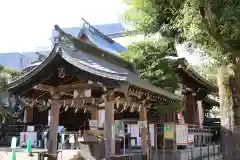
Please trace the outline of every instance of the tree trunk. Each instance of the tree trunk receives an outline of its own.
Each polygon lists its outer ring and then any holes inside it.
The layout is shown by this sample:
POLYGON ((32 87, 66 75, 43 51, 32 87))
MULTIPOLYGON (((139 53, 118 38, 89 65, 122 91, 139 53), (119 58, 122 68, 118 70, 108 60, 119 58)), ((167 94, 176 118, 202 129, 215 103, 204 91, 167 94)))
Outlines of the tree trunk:
POLYGON ((240 129, 238 129, 240 125, 240 86, 240 81, 240 77, 238 77, 238 71, 240 74, 240 68, 236 64, 233 68, 233 64, 228 66, 221 66, 218 76, 219 97, 220 103, 221 126, 221 150, 224 158, 222 159, 227 160, 240 160, 240 129))

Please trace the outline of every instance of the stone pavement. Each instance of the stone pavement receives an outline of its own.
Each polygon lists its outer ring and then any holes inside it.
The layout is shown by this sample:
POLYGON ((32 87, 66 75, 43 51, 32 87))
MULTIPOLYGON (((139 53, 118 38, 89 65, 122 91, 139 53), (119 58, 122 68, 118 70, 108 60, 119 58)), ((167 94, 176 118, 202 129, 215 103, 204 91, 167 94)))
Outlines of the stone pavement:
MULTIPOLYGON (((61 153, 59 153, 58 158, 58 160, 67 160, 71 159, 74 155, 76 155, 78 151, 74 150, 65 150, 61 153)), ((16 152, 16 154, 17 160, 38 160, 38 158, 36 154, 35 154, 31 157, 28 156, 28 153, 24 152, 16 152)), ((0 151, 0 160, 11 160, 12 152, 4 151, 0 151)), ((89 160, 91 160, 90 158, 89 160)))
MULTIPOLYGON (((217 156, 215 157, 211 157, 210 160, 222 160, 224 158, 221 156, 217 156)), ((208 160, 208 158, 204 158, 203 160, 208 160)))

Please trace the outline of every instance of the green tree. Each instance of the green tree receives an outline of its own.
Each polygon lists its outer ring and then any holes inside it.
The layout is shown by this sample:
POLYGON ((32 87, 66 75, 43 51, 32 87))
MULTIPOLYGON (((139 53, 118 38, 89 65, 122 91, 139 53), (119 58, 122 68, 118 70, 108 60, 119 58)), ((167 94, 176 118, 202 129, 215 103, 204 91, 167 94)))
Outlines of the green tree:
POLYGON ((177 61, 171 58, 176 57, 177 57, 175 49, 172 47, 171 43, 164 39, 159 40, 152 38, 151 39, 140 41, 136 43, 134 43, 128 46, 128 52, 122 54, 123 57, 128 60, 133 62, 135 64, 138 71, 141 77, 142 78, 147 80, 151 83, 161 88, 163 88, 171 92, 173 92, 177 89, 179 88, 179 79, 177 75, 175 73, 173 66, 176 62, 177 61))
POLYGON ((199 66, 193 66, 193 67, 200 75, 213 84, 216 84, 217 82, 217 77, 218 65, 217 65, 214 63, 205 63, 207 64, 202 64, 199 66))
MULTIPOLYGON (((121 56, 135 64, 138 71, 141 77, 156 86, 172 92, 176 91, 179 87, 180 80, 177 74, 176 74, 174 66, 176 66, 176 61, 177 55, 175 49, 172 44, 172 42, 167 39, 163 38, 160 39, 155 36, 145 37, 144 40, 134 43, 128 46, 128 52, 122 54, 121 56)), ((184 108, 180 107, 185 105, 178 103, 174 104, 156 104, 152 107, 155 108, 155 115, 159 115, 159 113, 163 113, 170 114, 184 108)))
POLYGON ((4 93, 6 93, 6 90, 4 86, 7 84, 10 78, 10 75, 9 74, 2 71, 0 71, 0 131, 2 128, 6 123, 8 121, 12 120, 13 117, 12 116, 11 112, 5 108, 6 103, 8 103, 8 98, 7 100, 4 93))
POLYGON ((239 159, 240 155, 239 144, 240 146, 240 137, 239 139, 240 130, 238 126, 240 125, 240 74, 240 45, 238 44, 240 39, 240 1, 236 0, 163 0, 125 0, 125 3, 129 5, 129 9, 125 12, 125 17, 127 21, 132 23, 140 31, 145 34, 160 32, 164 36, 176 40, 176 42, 181 43, 185 42, 189 48, 199 48, 203 51, 202 53, 211 57, 215 62, 216 60, 219 69, 217 77, 218 81, 220 104, 220 110, 222 131, 222 146, 224 159, 239 159))

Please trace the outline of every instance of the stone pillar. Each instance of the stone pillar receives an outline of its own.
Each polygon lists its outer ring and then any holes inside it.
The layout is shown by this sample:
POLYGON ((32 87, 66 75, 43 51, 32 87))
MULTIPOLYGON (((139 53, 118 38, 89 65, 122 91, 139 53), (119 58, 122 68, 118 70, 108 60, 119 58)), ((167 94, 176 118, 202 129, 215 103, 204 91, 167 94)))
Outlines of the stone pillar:
POLYGON ((59 117, 59 111, 60 107, 58 101, 56 100, 52 100, 50 113, 49 126, 49 133, 48 150, 48 156, 49 154, 48 160, 57 160, 58 140, 58 133, 59 117))
POLYGON ((105 141, 105 154, 106 160, 110 160, 111 155, 114 155, 115 153, 115 135, 114 118, 114 105, 115 101, 110 97, 109 99, 108 97, 105 103, 105 121, 104 125, 105 135, 106 140, 105 141))

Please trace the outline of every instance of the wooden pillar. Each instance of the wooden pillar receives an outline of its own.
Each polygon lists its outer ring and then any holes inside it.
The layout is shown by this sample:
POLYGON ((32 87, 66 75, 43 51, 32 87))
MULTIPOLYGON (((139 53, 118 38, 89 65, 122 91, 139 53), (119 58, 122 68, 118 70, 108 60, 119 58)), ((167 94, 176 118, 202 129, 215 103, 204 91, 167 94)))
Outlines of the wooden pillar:
POLYGON ((26 116, 26 123, 32 123, 33 119, 34 108, 32 107, 28 107, 26 111, 27 115, 26 116))
POLYGON ((59 111, 60 107, 57 99, 56 97, 53 101, 52 99, 50 114, 49 125, 49 133, 48 150, 48 160, 57 160, 58 138, 58 134, 59 116, 59 111))
POLYGON ((196 96, 196 93, 192 93, 192 102, 193 106, 192 104, 193 110, 192 114, 193 116, 193 124, 196 124, 194 125, 198 124, 198 108, 196 96))
POLYGON ((90 126, 90 130, 94 130, 98 129, 99 125, 99 116, 98 109, 99 108, 95 107, 91 109, 91 118, 90 123, 91 121, 90 126))
POLYGON ((105 121, 104 125, 105 135, 106 140, 105 141, 105 154, 106 160, 110 160, 111 155, 114 155, 115 153, 115 135, 114 118, 114 107, 115 99, 114 101, 112 97, 108 97, 105 103, 105 121))
POLYGON ((172 113, 172 119, 174 123, 177 122, 176 119, 176 113, 172 113))
POLYGON ((188 94, 186 98, 186 102, 187 100, 186 105, 186 123, 191 124, 196 124, 196 118, 197 120, 196 113, 197 115, 196 111, 197 105, 196 107, 196 102, 194 96, 194 94, 188 94))
POLYGON ((151 160, 151 147, 149 141, 150 143, 149 134, 148 126, 147 117, 147 110, 146 106, 142 106, 140 109, 140 119, 141 123, 145 125, 142 125, 141 130, 141 136, 142 148, 143 154, 147 156, 147 160, 151 160))

